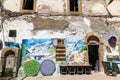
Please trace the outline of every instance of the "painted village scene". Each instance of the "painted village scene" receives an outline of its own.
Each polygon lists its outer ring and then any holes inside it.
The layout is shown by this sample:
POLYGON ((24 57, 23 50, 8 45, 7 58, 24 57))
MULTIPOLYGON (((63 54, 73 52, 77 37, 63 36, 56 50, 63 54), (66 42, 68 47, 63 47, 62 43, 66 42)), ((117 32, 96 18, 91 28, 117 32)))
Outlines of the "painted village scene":
POLYGON ((0 80, 58 80, 106 80, 120 80, 120 0, 0 0, 0 80), (94 76, 99 76, 95 78, 94 76))

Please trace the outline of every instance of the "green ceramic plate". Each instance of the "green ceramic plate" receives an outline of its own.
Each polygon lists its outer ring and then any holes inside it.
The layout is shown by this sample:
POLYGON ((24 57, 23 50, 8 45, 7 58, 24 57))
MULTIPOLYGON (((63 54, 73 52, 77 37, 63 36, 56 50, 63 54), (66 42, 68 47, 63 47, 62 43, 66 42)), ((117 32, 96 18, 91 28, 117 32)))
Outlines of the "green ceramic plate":
POLYGON ((38 61, 34 60, 31 60, 27 62, 24 66, 24 71, 27 76, 33 76, 37 75, 40 69, 40 65, 38 61))

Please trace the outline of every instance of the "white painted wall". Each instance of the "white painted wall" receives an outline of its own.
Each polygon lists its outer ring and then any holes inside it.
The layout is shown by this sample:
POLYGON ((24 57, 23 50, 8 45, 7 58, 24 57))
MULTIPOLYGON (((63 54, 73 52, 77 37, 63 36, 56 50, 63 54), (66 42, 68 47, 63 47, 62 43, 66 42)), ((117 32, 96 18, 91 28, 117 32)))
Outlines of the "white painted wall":
POLYGON ((100 2, 96 2, 91 9, 94 15, 95 14, 107 14, 107 12, 104 5, 101 3, 100 2))
MULTIPOLYGON (((15 19, 11 18, 10 20, 6 20, 3 25, 4 25, 4 35, 5 41, 7 41, 16 42, 21 44, 21 41, 24 39, 40 38, 65 38, 74 40, 83 39, 86 34, 92 31, 90 27, 90 20, 86 18, 82 19, 81 17, 79 18, 80 17, 75 17, 74 16, 74 20, 70 20, 73 19, 73 17, 70 18, 68 17, 65 18, 69 21, 69 27, 65 30, 61 31, 63 32, 59 31, 45 30, 40 30, 35 33, 37 34, 33 34, 33 32, 32 31, 34 26, 32 22, 26 22, 28 21, 24 20, 24 17, 28 16, 26 15, 27 16, 23 16, 15 19), (9 37, 9 30, 17 30, 17 36, 18 37, 14 38, 9 37), (74 34, 76 35, 73 35, 74 34)), ((51 17, 56 20, 57 17, 51 17)), ((61 19, 61 18, 62 17, 58 18, 61 19)))
MULTIPOLYGON (((85 17, 84 18, 77 16, 70 16, 66 17, 62 16, 58 16, 48 17, 55 20, 64 20, 64 19, 68 21, 69 23, 69 24, 68 28, 62 31, 43 30, 38 30, 35 35, 32 31, 34 27, 33 23, 31 22, 27 22, 27 20, 23 19, 27 16, 28 16, 29 19, 31 16, 25 15, 25 16, 18 17, 16 18, 12 18, 9 20, 5 20, 3 24, 4 29, 4 33, 3 34, 3 29, 0 33, 0 39, 3 40, 3 37, 5 41, 15 42, 21 44, 23 39, 29 39, 38 38, 36 39, 45 38, 67 38, 68 40, 77 41, 79 39, 84 39, 87 33, 92 32, 93 32, 91 28, 91 22, 89 18, 85 17), (9 30, 17 30, 17 37, 13 38, 9 37, 8 34, 9 34, 9 30)), ((37 0, 37 12, 40 13, 49 12, 64 13, 65 8, 65 4, 64 1, 66 0, 37 0)), ((20 8, 20 0, 4 0, 4 1, 3 5, 5 9, 15 12, 19 12, 20 8)), ((88 11, 91 10, 93 11, 89 13, 92 14, 107 14, 103 4, 99 2, 96 2, 93 6, 88 9, 88 11)), ((110 6, 109 4, 108 8, 113 15, 120 15, 120 11, 119 4, 120 6, 120 1, 118 0, 119 1, 113 2, 110 6)), ((116 19, 114 18, 110 20, 112 20, 116 21, 116 19)), ((120 21, 119 17, 118 19, 117 17, 117 21, 120 21)), ((42 18, 47 18, 43 16, 42 18)), ((33 17, 34 17, 34 15, 32 16, 33 17)), ((103 41, 105 41, 104 39, 103 41)), ((0 52, 1 53, 1 50, 0 52)), ((1 54, 0 55, 1 57, 1 54)))
POLYGON ((112 2, 108 7, 108 8, 110 11, 112 15, 120 15, 120 0, 116 0, 112 2))
MULTIPOLYGON (((39 13, 65 13, 66 7, 66 0, 37 0, 37 6, 36 4, 37 8, 36 11, 39 13)), ((100 14, 104 15, 107 14, 105 7, 104 7, 106 3, 102 3, 102 0, 101 2, 99 1, 91 1, 93 0, 89 1, 83 1, 85 0, 81 1, 83 2, 83 10, 82 12, 86 14, 100 14)), ((21 0, 11 0, 13 1, 9 0, 4 0, 4 1, 3 5, 5 9, 15 12, 19 12, 20 10, 20 4, 21 0)), ((120 0, 114 0, 108 7, 108 8, 112 14, 113 15, 120 15, 120 10, 119 6, 120 4, 120 0)))
POLYGON ((14 20, 8 21, 6 20, 3 25, 4 25, 4 31, 5 41, 8 41, 21 43, 22 39, 30 39, 32 36, 31 30, 33 29, 33 24, 31 23, 26 22, 25 20, 20 19, 16 19, 14 20), (16 30, 17 32, 17 37, 15 38, 9 37, 9 30, 16 30))
MULTIPOLYGON (((20 44, 21 44, 22 40, 24 39, 41 38, 66 38, 70 40, 74 40, 83 39, 86 34, 90 32, 92 32, 91 26, 91 22, 89 18, 85 17, 84 18, 76 16, 70 16, 66 17, 62 16, 58 16, 48 17, 55 20, 64 20, 64 19, 68 21, 69 23, 69 27, 66 29, 62 31, 43 30, 38 30, 35 35, 32 31, 34 27, 33 23, 31 22, 27 22, 27 20, 23 19, 27 16, 28 16, 29 19, 31 17, 27 15, 24 16, 19 17, 15 18, 11 18, 10 20, 5 20, 3 24, 4 30, 4 36, 3 33, 3 29, 0 33, 0 39, 3 40, 3 35, 6 42, 7 41, 16 42, 20 44), (12 38, 8 36, 9 32, 9 30, 17 30, 17 36, 16 38, 12 38)), ((37 0, 37 12, 40 13, 44 12, 45 11, 55 12, 59 12, 63 13, 65 8, 65 4, 64 1, 66 0, 37 0)), ((20 6, 20 0, 4 0, 4 2, 3 4, 5 9, 10 10, 14 12, 15 11, 19 12, 20 6)), ((106 14, 106 11, 104 7, 103 3, 97 2, 93 4, 93 6, 88 10, 92 10, 92 14, 106 14)), ((119 15, 120 15, 120 7, 119 9, 120 1, 118 0, 116 0, 108 6, 108 8, 112 14, 119 15)), ((111 18, 113 19, 108 19, 108 21, 120 21, 120 19, 118 18, 111 18)), ((42 18, 47 18, 43 16, 42 16, 42 18)), ((34 16, 35 15, 31 16, 34 17, 34 16)), ((104 39, 103 41, 105 41, 104 39)))
MULTIPOLYGON (((40 13, 38 12, 42 12, 46 10, 47 10, 51 12, 64 12, 64 0, 37 0, 37 6, 36 4, 37 8, 37 12, 40 13)), ((4 0, 3 4, 4 8, 13 12, 19 12, 20 10, 20 8, 21 0, 11 0, 13 1, 9 0, 4 0)))
POLYGON ((37 12, 40 13, 44 13, 44 11, 49 11, 49 13, 54 12, 58 12, 56 13, 60 12, 61 13, 62 12, 63 14, 64 10, 64 6, 65 2, 64 1, 66 0, 38 0, 37 3, 37 12))
POLYGON ((9 0, 4 0, 3 5, 4 8, 13 12, 19 12, 20 8, 20 0, 11 0, 13 1, 9 0))

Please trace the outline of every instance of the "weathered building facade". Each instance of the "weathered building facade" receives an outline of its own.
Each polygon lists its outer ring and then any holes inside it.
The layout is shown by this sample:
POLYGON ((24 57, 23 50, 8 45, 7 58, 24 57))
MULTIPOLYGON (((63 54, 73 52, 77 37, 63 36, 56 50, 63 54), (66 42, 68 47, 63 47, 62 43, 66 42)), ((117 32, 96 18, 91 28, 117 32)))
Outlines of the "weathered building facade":
MULTIPOLYGON (((120 36, 120 1, 118 0, 74 0, 76 1, 68 0, 11 0, 1 0, 1 12, 0 21, 1 19, 0 28, 0 36, 1 44, 3 44, 3 48, 8 47, 5 43, 10 43, 10 42, 19 44, 19 48, 22 48, 23 44, 27 45, 30 44, 24 41, 26 40, 30 40, 36 42, 36 39, 42 41, 37 43, 41 43, 43 41, 40 39, 51 39, 47 41, 50 41, 55 38, 60 39, 65 39, 66 51, 66 55, 68 56, 70 55, 78 52, 82 45, 87 45, 88 49, 88 54, 89 52, 91 47, 98 47, 93 49, 98 51, 95 53, 97 53, 98 59, 97 58, 98 62, 99 70, 101 71, 103 70, 102 65, 102 61, 104 57, 106 49, 107 48, 104 47, 109 46, 108 41, 108 40, 111 36, 115 36, 117 39, 117 44, 119 52, 120 52, 120 44, 119 40, 120 36), (73 44, 68 43, 73 41, 73 44), (76 43, 77 47, 74 47, 76 43)), ((35 52, 37 56, 39 52, 44 53, 40 51, 38 51, 42 49, 39 49, 35 52)), ((0 56, 2 53, 2 48, 0 51, 0 56)), ((50 43, 54 45, 54 41, 50 43)), ((54 54, 53 50, 51 53, 54 54)), ((31 53, 32 51, 32 49, 30 49, 31 53)), ((93 58, 89 56, 88 58, 93 58)), ((47 50, 48 49, 44 49, 42 50, 47 50)), ((29 49, 28 47, 27 47, 28 51, 29 49)), ((53 49, 55 48, 50 48, 53 49)))

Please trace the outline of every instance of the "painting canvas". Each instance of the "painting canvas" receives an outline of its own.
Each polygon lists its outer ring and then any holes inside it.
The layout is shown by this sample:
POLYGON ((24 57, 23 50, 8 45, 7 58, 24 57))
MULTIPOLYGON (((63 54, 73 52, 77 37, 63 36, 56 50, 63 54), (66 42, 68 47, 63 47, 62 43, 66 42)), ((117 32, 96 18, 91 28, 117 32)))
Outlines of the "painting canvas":
MULTIPOLYGON (((22 42, 22 59, 23 61, 27 59, 31 59, 31 58, 33 59, 40 60, 44 59, 42 60, 47 59, 55 59, 56 48, 53 43, 54 42, 53 39, 23 39, 22 42)), ((72 55, 73 55, 81 49, 83 45, 83 40, 74 41, 70 41, 66 39, 63 41, 65 42, 66 54, 66 60, 69 60, 69 56, 72 55)))
POLYGON ((22 47, 23 45, 22 52, 23 56, 22 56, 25 60, 25 58, 28 59, 35 58, 33 59, 41 60, 43 58, 48 58, 53 54, 55 53, 55 47, 53 45, 53 40, 51 39, 25 39, 23 40, 22 41, 22 47))
POLYGON ((78 53, 78 51, 82 48, 83 44, 83 40, 80 39, 76 41, 70 41, 66 39, 65 38, 65 42, 66 52, 66 60, 69 62, 70 61, 69 56, 74 55, 77 53, 78 53))

